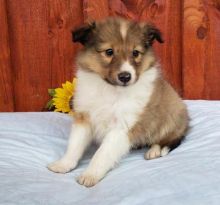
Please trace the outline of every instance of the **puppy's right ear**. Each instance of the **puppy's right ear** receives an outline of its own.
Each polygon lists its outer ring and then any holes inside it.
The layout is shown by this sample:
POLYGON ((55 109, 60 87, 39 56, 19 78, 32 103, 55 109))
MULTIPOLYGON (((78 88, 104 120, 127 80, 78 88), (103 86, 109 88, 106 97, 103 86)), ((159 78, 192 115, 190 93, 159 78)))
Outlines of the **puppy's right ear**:
POLYGON ((72 31, 72 41, 75 42, 79 42, 83 45, 89 44, 91 41, 93 37, 93 30, 94 30, 96 26, 95 22, 92 23, 87 25, 86 25, 74 31, 72 31))

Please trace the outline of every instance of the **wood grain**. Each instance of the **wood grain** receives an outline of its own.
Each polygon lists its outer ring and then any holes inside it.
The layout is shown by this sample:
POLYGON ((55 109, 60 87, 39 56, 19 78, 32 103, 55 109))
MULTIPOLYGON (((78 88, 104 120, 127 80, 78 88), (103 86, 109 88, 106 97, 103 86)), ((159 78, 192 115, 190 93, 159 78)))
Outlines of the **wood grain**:
POLYGON ((13 94, 12 74, 10 56, 9 38, 8 33, 8 27, 6 9, 6 2, 5 0, 1 0, 0 3, 0 26, 1 30, 0 35, 0 82, 0 112, 7 111, 14 111, 13 94))
POLYGON ((208 60, 207 64, 207 68, 205 68, 206 74, 205 78, 205 82, 206 82, 204 90, 205 94, 202 99, 220 100, 220 1, 218 0, 207 3, 207 10, 209 21, 209 37, 208 48, 209 52, 207 56, 207 60, 208 60))
POLYGON ((82 23, 82 4, 80 0, 75 1, 67 0, 49 0, 39 1, 31 0, 27 1, 23 0, 18 1, 8 0, 8 11, 11 43, 12 47, 12 51, 11 55, 12 59, 12 65, 14 72, 15 80, 14 84, 15 88, 16 111, 39 111, 44 108, 49 97, 48 96, 47 89, 59 86, 67 80, 72 80, 74 71, 73 70, 73 61, 76 51, 77 45, 73 45, 71 39, 71 30, 75 27, 82 23))
POLYGON ((95 20, 99 20, 109 16, 109 2, 111 1, 105 0, 83 0, 83 8, 84 22, 91 22, 95 20))
MULTIPOLYGON (((182 25, 181 27, 182 19, 182 5, 181 1, 172 0, 168 1, 164 1, 164 8, 160 8, 164 11, 165 21, 163 25, 160 24, 161 27, 164 35, 165 44, 162 47, 161 61, 162 67, 164 74, 167 79, 180 95, 183 95, 182 78, 182 25)), ((162 22, 163 17, 164 16, 160 16, 162 22)), ((159 50, 161 48, 155 48, 159 50)), ((159 6, 158 10, 160 10, 159 6)))
POLYGON ((184 97, 188 99, 220 99, 220 63, 219 59, 220 53, 220 12, 219 1, 206 1, 194 0, 196 1, 184 0, 184 24, 183 40, 184 44, 183 55, 183 62, 184 84, 184 97))
POLYGON ((48 41, 47 20, 48 5, 46 1, 39 1, 31 0, 27 1, 23 0, 18 1, 8 0, 7 6, 9 23, 11 47, 11 57, 14 79, 15 107, 16 111, 40 111, 44 106, 48 97, 47 90, 51 85, 50 81, 49 58, 49 54, 48 49, 49 45, 48 41))
POLYGON ((49 9, 48 29, 49 59, 50 72, 51 80, 51 87, 53 88, 58 87, 67 80, 72 81, 75 71, 74 60, 77 51, 79 47, 79 44, 72 43, 72 38, 71 31, 77 27, 81 26, 83 22, 82 4, 82 0, 77 0, 73 1, 69 0, 50 0, 48 5, 49 9))

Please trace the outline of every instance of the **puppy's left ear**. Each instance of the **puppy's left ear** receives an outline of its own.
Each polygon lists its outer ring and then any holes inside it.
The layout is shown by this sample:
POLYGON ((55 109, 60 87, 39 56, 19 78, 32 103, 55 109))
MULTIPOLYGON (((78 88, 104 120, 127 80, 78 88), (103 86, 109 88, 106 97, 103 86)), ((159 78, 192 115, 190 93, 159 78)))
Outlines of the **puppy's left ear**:
POLYGON ((159 29, 158 29, 152 25, 146 25, 145 30, 146 41, 146 45, 147 47, 152 46, 155 39, 160 43, 164 43, 164 41, 162 37, 162 35, 159 29))
POLYGON ((75 42, 79 42, 83 45, 85 45, 91 43, 93 36, 93 30, 94 30, 96 26, 95 22, 88 24, 76 30, 72 31, 72 41, 75 42))

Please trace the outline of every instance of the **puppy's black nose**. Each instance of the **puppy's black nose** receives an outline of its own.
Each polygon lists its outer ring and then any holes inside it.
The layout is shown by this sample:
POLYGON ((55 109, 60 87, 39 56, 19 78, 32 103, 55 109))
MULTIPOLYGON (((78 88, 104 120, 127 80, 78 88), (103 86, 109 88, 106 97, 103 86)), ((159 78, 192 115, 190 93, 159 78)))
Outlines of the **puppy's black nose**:
POLYGON ((123 72, 118 74, 118 78, 121 82, 126 83, 130 81, 131 79, 131 74, 128 72, 123 72))

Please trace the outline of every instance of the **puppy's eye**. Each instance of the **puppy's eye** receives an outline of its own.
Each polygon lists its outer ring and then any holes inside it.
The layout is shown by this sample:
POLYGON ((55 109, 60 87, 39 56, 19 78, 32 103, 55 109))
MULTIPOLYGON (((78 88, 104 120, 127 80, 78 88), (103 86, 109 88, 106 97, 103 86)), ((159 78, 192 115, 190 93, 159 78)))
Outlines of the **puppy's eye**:
POLYGON ((139 56, 140 52, 137 50, 133 50, 132 54, 133 56, 133 57, 137 58, 139 56))
POLYGON ((114 53, 113 49, 107 49, 105 52, 106 55, 110 57, 113 56, 114 53))

